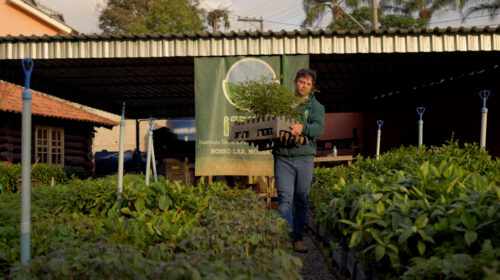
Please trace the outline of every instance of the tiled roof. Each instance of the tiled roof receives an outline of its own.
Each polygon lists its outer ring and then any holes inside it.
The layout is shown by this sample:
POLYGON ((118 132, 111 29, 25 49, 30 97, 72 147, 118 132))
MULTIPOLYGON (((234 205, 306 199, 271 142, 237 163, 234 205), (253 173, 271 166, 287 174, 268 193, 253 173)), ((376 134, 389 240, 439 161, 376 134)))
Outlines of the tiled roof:
MULTIPOLYGON (((32 114, 39 116, 63 119, 85 122, 103 126, 114 126, 118 124, 117 122, 111 120, 86 111, 60 101, 36 91, 32 90, 32 114)), ((16 113, 22 113, 22 92, 24 88, 11 83, 0 80, 0 111, 16 113)))

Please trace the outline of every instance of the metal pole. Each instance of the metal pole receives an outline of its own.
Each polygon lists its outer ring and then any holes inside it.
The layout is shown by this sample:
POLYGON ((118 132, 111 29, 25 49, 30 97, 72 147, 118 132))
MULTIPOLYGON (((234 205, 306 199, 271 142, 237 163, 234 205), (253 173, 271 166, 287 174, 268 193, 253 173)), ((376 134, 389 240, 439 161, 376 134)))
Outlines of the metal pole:
POLYGON ((25 89, 22 93, 23 104, 22 119, 22 136, 21 183, 21 219, 20 230, 21 260, 21 265, 26 265, 30 259, 30 243, 31 221, 31 138, 31 129, 32 125, 31 112, 31 105, 32 93, 30 89, 30 77, 35 63, 29 58, 22 59, 22 65, 25 76, 25 89))
POLYGON ((481 126, 480 143, 480 147, 481 149, 485 149, 486 145, 486 138, 487 122, 487 118, 488 110, 486 106, 486 102, 489 97, 491 91, 487 90, 483 90, 479 92, 479 95, 483 102, 483 106, 481 111, 482 113, 481 126))
POLYGON ((420 119, 419 118, 418 124, 419 128, 418 129, 418 147, 421 147, 423 144, 423 121, 422 119, 424 111, 425 113, 425 108, 423 107, 417 107, 417 109, 416 109, 420 119))
POLYGON ((154 148, 153 133, 151 130, 151 136, 150 134, 151 140, 150 139, 151 144, 151 148, 152 162, 152 167, 154 179, 155 182, 158 182, 157 175, 156 164, 154 148))
POLYGON ((381 126, 383 125, 383 121, 381 120, 377 120, 378 127, 377 134, 376 154, 376 158, 378 161, 380 156, 380 152, 381 134, 381 126))
POLYGON ((139 136, 140 138, 139 134, 140 134, 139 132, 140 128, 139 121, 140 120, 136 119, 136 150, 139 151, 140 151, 140 147, 139 146, 140 143, 139 136))
POLYGON ((153 118, 150 118, 149 121, 149 125, 150 127, 148 131, 148 139, 147 156, 145 180, 145 184, 148 185, 149 185, 149 175, 151 162, 152 150, 152 134, 153 118))
POLYGON ((121 117, 120 126, 119 154, 118 165, 118 173, 117 194, 117 199, 120 200, 123 187, 123 180, 124 158, 124 142, 125 122, 125 118, 124 120, 125 112, 125 101, 123 104, 121 117))

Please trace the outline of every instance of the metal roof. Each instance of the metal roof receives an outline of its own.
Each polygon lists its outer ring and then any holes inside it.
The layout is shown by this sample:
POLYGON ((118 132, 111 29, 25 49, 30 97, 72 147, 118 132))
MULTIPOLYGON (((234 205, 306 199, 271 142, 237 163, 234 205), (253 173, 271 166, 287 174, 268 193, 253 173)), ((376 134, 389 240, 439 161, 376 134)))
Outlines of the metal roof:
POLYGON ((24 78, 19 59, 26 57, 34 58, 35 64, 31 81, 32 88, 55 96, 118 114, 122 107, 122 102, 126 101, 128 118, 145 118, 151 116, 162 118, 194 116, 194 56, 211 56, 305 54, 310 54, 310 67, 318 71, 317 87, 321 92, 316 96, 329 112, 362 111, 376 103, 391 97, 401 96, 459 80, 478 79, 489 81, 500 73, 500 26, 495 28, 467 28, 349 31, 339 30, 260 32, 199 33, 134 35, 117 35, 17 36, 0 37, 0 79, 23 85, 24 78))
POLYGON ((20 59, 28 56, 34 59, 113 58, 158 57, 214 56, 304 54, 345 54, 368 53, 405 53, 428 52, 483 51, 500 51, 500 26, 496 27, 473 28, 419 29, 342 30, 321 30, 285 31, 273 32, 248 31, 221 33, 198 32, 194 33, 144 34, 134 35, 88 35, 24 36, 10 36, 0 37, 0 59, 20 59))

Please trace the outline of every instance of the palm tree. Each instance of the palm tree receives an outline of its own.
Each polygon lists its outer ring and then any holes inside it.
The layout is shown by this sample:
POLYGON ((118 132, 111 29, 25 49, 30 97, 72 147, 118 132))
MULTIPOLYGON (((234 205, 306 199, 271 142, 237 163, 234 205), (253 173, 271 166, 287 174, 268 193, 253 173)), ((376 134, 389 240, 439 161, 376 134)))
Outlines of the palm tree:
POLYGON ((332 16, 332 21, 330 25, 334 23, 335 21, 343 18, 345 11, 340 6, 344 1, 344 6, 348 8, 353 9, 358 8, 359 2, 366 2, 369 0, 335 0, 331 1, 319 0, 303 0, 302 3, 306 16, 300 27, 304 28, 312 25, 316 22, 320 21, 324 15, 326 11, 331 10, 332 16))
POLYGON ((222 19, 224 26, 226 29, 230 27, 230 23, 228 19, 230 11, 226 8, 225 7, 224 9, 217 9, 210 11, 207 15, 207 20, 209 25, 213 28, 213 32, 217 32, 219 27, 219 20, 222 19))
POLYGON ((456 4, 456 0, 382 0, 380 4, 383 9, 395 12, 401 14, 409 16, 415 16, 428 22, 436 12, 438 12, 448 7, 455 8, 456 4))
POLYGON ((496 0, 496 1, 492 3, 488 1, 490 3, 483 3, 473 7, 469 8, 467 12, 464 17, 464 20, 470 15, 472 14, 486 12, 488 13, 491 19, 495 18, 498 14, 497 13, 500 9, 500 0, 496 0))

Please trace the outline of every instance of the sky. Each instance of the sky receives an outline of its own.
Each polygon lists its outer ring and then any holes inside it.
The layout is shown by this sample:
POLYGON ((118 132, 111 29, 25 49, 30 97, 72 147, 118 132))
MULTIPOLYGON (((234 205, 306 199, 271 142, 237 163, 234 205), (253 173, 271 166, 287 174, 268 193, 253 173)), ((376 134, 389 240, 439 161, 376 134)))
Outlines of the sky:
MULTIPOLYGON (((230 12, 230 19, 231 27, 227 30, 222 29, 222 31, 239 30, 255 30, 260 28, 258 22, 244 22, 238 21, 238 17, 263 18, 264 22, 264 30, 271 30, 275 31, 284 30, 300 30, 300 25, 305 17, 301 0, 200 0, 200 7, 210 10, 217 8, 228 8, 230 12)), ((67 24, 81 33, 89 34, 102 32, 98 27, 98 17, 101 9, 105 6, 106 0, 36 0, 40 3, 63 14, 67 24)), ((465 26, 469 27, 474 26, 480 27, 485 25, 496 26, 500 25, 500 15, 497 15, 492 21, 487 15, 476 15, 472 16, 467 21, 462 22, 460 14, 455 11, 446 11, 434 16, 430 23, 429 27, 465 26)), ((326 14, 322 21, 308 29, 316 29, 325 28, 332 18, 326 14)))

